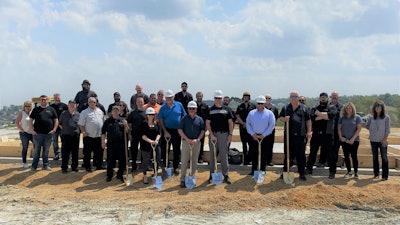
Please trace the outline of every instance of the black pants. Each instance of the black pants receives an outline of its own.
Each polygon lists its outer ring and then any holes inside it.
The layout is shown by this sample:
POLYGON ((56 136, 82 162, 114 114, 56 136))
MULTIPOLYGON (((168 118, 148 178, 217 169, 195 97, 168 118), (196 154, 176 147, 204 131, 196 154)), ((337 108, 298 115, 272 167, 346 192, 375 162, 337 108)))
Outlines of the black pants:
MULTIPOLYGON (((259 143, 253 139, 249 142, 251 150, 253 154, 252 155, 252 172, 257 171, 258 169, 258 159, 259 143)), ((266 165, 267 159, 266 161, 267 155, 267 149, 269 144, 269 140, 266 138, 264 138, 261 143, 261 160, 260 169, 261 171, 265 171, 266 165)))
MULTIPOLYGON (((298 136, 290 135, 289 140, 289 147, 290 159, 288 159, 292 162, 295 158, 297 162, 298 172, 300 175, 304 175, 305 173, 306 158, 305 155, 305 148, 306 138, 303 136, 298 136)), ((284 134, 284 159, 283 163, 284 167, 283 166, 283 171, 287 171, 287 149, 286 142, 287 144, 286 138, 286 134, 284 134)))
POLYGON ((131 154, 132 164, 132 169, 136 170, 137 166, 136 162, 137 160, 138 149, 141 138, 138 131, 136 132, 132 132, 132 137, 130 150, 131 154))
POLYGON ((116 165, 116 160, 118 160, 118 166, 117 177, 122 177, 124 171, 126 166, 125 145, 124 141, 119 141, 117 142, 108 142, 107 145, 107 177, 112 177, 114 172, 114 169, 116 165))
POLYGON ((244 164, 248 164, 252 159, 252 155, 253 153, 251 147, 250 148, 251 143, 253 140, 250 134, 248 133, 246 128, 243 128, 243 126, 240 126, 239 132, 240 130, 240 136, 244 158, 244 164), (248 147, 249 144, 249 149, 248 147))
POLYGON ((200 148, 198 160, 203 160, 204 149, 204 145, 205 137, 204 135, 202 139, 200 139, 200 148))
POLYGON ((343 142, 342 145, 346 167, 348 172, 351 172, 350 155, 351 155, 354 171, 354 173, 358 173, 358 156, 357 158, 359 143, 358 141, 354 141, 353 145, 348 144, 343 142))
POLYGON ((72 162, 71 166, 72 170, 74 170, 78 168, 78 162, 79 142, 79 136, 80 135, 77 134, 73 135, 63 135, 61 136, 62 146, 61 152, 62 156, 62 162, 61 169, 63 170, 67 170, 68 168, 68 164, 70 156, 71 154, 72 158, 72 162))
MULTIPOLYGON (((142 172, 144 176, 145 174, 146 176, 149 165, 150 159, 152 158, 153 154, 153 150, 148 151, 146 150, 141 150, 142 160, 142 172)), ((156 156, 157 168, 160 168, 161 166, 161 151, 159 145, 155 147, 156 156)))
POLYGON ((330 151, 331 151, 332 147, 332 143, 333 139, 332 138, 332 134, 323 134, 313 133, 310 143, 310 152, 309 157, 307 163, 307 168, 308 170, 312 170, 316 160, 317 153, 320 147, 320 154, 319 163, 324 165, 327 160, 327 156, 330 151))
POLYGON ((272 162, 273 154, 273 147, 275 139, 275 129, 274 129, 271 134, 265 137, 264 139, 267 143, 266 150, 266 164, 268 164, 272 162))
MULTIPOLYGON (((181 142, 181 138, 177 130, 178 129, 174 129, 166 128, 168 132, 171 136, 171 138, 169 143, 169 147, 173 146, 173 168, 176 169, 179 167, 180 160, 180 156, 181 148, 180 150, 181 142)), ((161 142, 161 146, 163 146, 162 151, 162 158, 165 163, 164 162, 164 166, 168 166, 167 162, 169 161, 165 159, 166 156, 167 144, 165 140, 165 136, 163 135, 161 142)))
POLYGON ((88 136, 83 138, 83 142, 84 146, 83 148, 84 158, 84 165, 86 169, 92 168, 91 167, 90 161, 91 159, 91 155, 93 151, 93 166, 96 166, 97 168, 101 168, 103 163, 103 149, 101 146, 101 137, 99 137, 93 138, 88 136))

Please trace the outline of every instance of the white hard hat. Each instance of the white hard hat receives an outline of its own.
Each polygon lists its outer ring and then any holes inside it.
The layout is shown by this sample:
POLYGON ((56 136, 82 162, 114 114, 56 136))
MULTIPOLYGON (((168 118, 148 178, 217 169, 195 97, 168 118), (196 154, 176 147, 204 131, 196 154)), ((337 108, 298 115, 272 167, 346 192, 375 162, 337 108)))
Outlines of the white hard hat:
POLYGON ((173 91, 169 89, 165 92, 165 97, 173 97, 174 95, 173 91))
POLYGON ((190 101, 187 106, 189 108, 197 108, 197 103, 194 101, 190 101))
POLYGON ((214 93, 214 97, 218 98, 222 98, 223 96, 223 92, 220 90, 216 90, 214 93))
POLYGON ((256 100, 257 103, 266 103, 266 98, 262 95, 261 95, 257 97, 256 100))
POLYGON ((154 108, 150 107, 146 109, 145 114, 148 115, 155 114, 155 112, 154 108))

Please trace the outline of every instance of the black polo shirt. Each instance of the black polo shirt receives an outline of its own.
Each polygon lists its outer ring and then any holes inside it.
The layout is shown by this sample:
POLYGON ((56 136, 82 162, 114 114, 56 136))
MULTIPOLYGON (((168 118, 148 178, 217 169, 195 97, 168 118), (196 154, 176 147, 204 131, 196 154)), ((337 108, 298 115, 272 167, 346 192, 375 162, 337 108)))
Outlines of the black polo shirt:
POLYGON ((234 117, 232 110, 228 107, 223 105, 220 107, 216 107, 214 104, 209 110, 207 114, 206 115, 206 120, 210 120, 210 122, 211 128, 213 132, 229 132, 229 125, 228 121, 229 119, 233 119, 234 117))

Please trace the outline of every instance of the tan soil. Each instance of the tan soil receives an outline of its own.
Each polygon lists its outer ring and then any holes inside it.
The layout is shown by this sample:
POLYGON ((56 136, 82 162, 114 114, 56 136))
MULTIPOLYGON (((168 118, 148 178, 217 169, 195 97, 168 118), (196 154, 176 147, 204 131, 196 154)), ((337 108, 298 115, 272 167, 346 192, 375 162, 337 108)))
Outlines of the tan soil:
POLYGON ((14 199, 24 199, 23 204, 31 205, 39 208, 51 202, 63 202, 67 201, 84 202, 95 205, 102 204, 106 206, 108 202, 135 206, 134 207, 139 210, 153 209, 154 213, 164 213, 169 210, 177 214, 187 214, 191 215, 225 211, 251 211, 269 208, 298 209, 333 209, 337 208, 368 207, 392 209, 396 211, 400 210, 400 176, 390 176, 388 181, 374 180, 371 175, 360 175, 360 180, 350 179, 344 179, 342 174, 338 174, 336 179, 331 180, 324 176, 309 176, 306 182, 298 180, 296 174, 295 185, 285 184, 283 180, 279 179, 279 173, 269 170, 263 184, 257 185, 250 176, 245 175, 249 172, 248 168, 235 171, 231 170, 230 174, 233 184, 229 185, 225 184, 218 186, 207 183, 209 174, 203 166, 197 174, 197 187, 192 190, 179 188, 179 180, 176 176, 164 181, 161 190, 155 189, 150 182, 147 186, 141 182, 142 174, 135 174, 133 186, 127 186, 115 178, 110 182, 105 182, 105 171, 96 171, 92 173, 83 172, 62 174, 59 168, 55 168, 51 171, 38 171, 33 173, 21 168, 21 164, 0 164, 0 183, 2 184, 0 198, 8 195, 8 201, 13 202, 10 196, 14 199))

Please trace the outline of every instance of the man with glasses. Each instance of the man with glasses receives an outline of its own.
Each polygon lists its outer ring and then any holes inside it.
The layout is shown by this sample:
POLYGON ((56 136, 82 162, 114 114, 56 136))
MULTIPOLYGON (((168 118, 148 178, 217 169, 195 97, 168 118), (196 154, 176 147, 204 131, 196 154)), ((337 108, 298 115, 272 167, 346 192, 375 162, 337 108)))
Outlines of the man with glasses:
MULTIPOLYGON (((54 108, 57 114, 58 118, 60 118, 61 113, 67 110, 68 110, 68 106, 65 103, 61 102, 61 96, 58 92, 53 95, 54 99, 54 103, 50 105, 50 106, 54 108)), ((61 156, 61 151, 59 147, 59 138, 61 135, 61 129, 58 127, 57 131, 53 134, 52 139, 54 155, 54 160, 59 160, 61 156)))
POLYGON ((178 132, 183 140, 182 144, 181 157, 181 168, 180 187, 185 189, 185 177, 188 164, 190 160, 192 163, 192 167, 190 173, 193 177, 197 169, 197 160, 199 155, 200 145, 200 140, 204 137, 205 129, 205 124, 203 120, 200 116, 196 115, 197 107, 197 103, 194 101, 190 101, 187 106, 188 108, 188 114, 182 118, 180 122, 178 132), (189 152, 192 151, 192 154, 189 152))
MULTIPOLYGON (((338 158, 339 149, 341 145, 341 143, 338 134, 338 124, 340 116, 340 113, 344 105, 339 102, 339 93, 335 91, 334 90, 331 94, 331 102, 328 104, 335 106, 337 111, 334 122, 334 134, 333 143, 332 147, 331 152, 328 153, 328 161, 330 157, 331 159, 331 166, 336 168, 336 166, 338 158)), ((337 170, 332 168, 332 172, 337 172, 335 171, 337 170)))
POLYGON ((268 143, 272 140, 268 138, 271 134, 275 127, 275 122, 276 120, 274 114, 269 110, 265 108, 266 100, 265 96, 258 96, 256 99, 257 104, 256 109, 251 110, 248 115, 246 119, 246 125, 247 131, 251 138, 250 142, 250 146, 252 153, 252 169, 250 175, 254 175, 254 171, 256 171, 258 166, 258 141, 261 141, 261 163, 260 167, 261 171, 265 171, 266 164, 267 160, 267 153, 270 143, 268 143))
MULTIPOLYGON (((299 103, 299 95, 297 91, 290 91, 290 103, 283 107, 279 115, 279 121, 285 122, 284 137, 284 150, 285 154, 283 164, 283 172, 287 172, 287 152, 289 149, 291 163, 295 158, 297 162, 298 171, 300 180, 306 181, 305 172, 306 159, 305 152, 305 147, 306 139, 311 138, 312 131, 311 130, 311 122, 310 115, 308 111, 304 106, 305 105, 299 103), (287 146, 287 137, 286 132, 289 132, 289 146, 287 146), (289 130, 286 130, 286 123, 289 123, 289 130)), ((281 174, 281 179, 283 179, 283 174, 281 174)))
MULTIPOLYGON (((267 141, 266 154, 266 165, 270 166, 274 166, 274 163, 272 162, 273 154, 273 148, 275 140, 275 126, 274 128, 271 133, 271 134, 266 137, 267 141)), ((273 114, 275 118, 275 123, 278 118, 278 114, 279 114, 277 107, 273 104, 272 103, 272 96, 269 94, 268 93, 265 97, 266 99, 265 108, 271 111, 273 114)))
POLYGON ((49 149, 51 144, 52 136, 57 130, 59 121, 56 111, 52 107, 48 106, 48 100, 46 95, 41 95, 40 98, 41 101, 39 106, 33 109, 30 115, 29 125, 32 135, 33 135, 34 151, 33 161, 31 169, 32 172, 36 171, 38 164, 40 155, 42 149, 43 170, 51 170, 48 161, 48 157, 49 149))
POLYGON ((92 172, 91 163, 90 163, 92 151, 93 153, 93 166, 96 166, 96 169, 99 170, 104 169, 102 165, 103 163, 103 149, 101 145, 101 131, 104 121, 104 115, 103 111, 96 106, 97 101, 95 97, 90 97, 88 100, 89 107, 81 112, 78 124, 80 128, 81 132, 83 136, 83 143, 84 145, 83 150, 84 158, 83 160, 84 166, 87 172, 92 172))
MULTIPOLYGON (((174 95, 172 90, 167 90, 165 93, 165 104, 161 106, 158 116, 159 123, 161 128, 163 132, 163 136, 161 140, 161 146, 165 146, 162 155, 164 157, 166 156, 165 151, 170 151, 167 148, 165 138, 170 138, 170 143, 173 148, 173 167, 175 175, 179 175, 178 166, 179 166, 181 150, 180 151, 181 145, 181 138, 178 132, 179 125, 181 118, 185 116, 186 112, 183 106, 180 102, 174 101, 174 95)), ((168 167, 168 159, 164 158, 165 166, 168 167)))
POLYGON ((160 89, 157 94, 157 101, 156 99, 157 104, 161 105, 160 106, 164 104, 164 91, 160 89))
POLYGON ((208 182, 211 183, 212 179, 211 174, 214 173, 214 168, 215 164, 214 159, 214 149, 212 142, 216 142, 216 146, 218 151, 221 158, 222 173, 224 176, 224 180, 227 184, 231 184, 231 179, 229 178, 228 149, 228 145, 232 142, 233 124, 233 120, 234 116, 232 110, 228 107, 222 104, 223 92, 220 90, 216 90, 214 93, 214 105, 211 107, 206 116, 206 127, 209 133, 210 162, 210 176, 208 182))
MULTIPOLYGON (((243 93, 242 101, 244 101, 239 105, 238 106, 236 110, 236 118, 238 125, 239 123, 240 138, 242 143, 242 147, 244 158, 244 165, 248 165, 252 158, 253 151, 252 153, 251 149, 253 149, 250 145, 252 138, 249 134, 246 129, 246 119, 248 115, 251 110, 256 109, 256 107, 253 103, 249 102, 250 98, 250 92, 247 91, 243 93), (249 149, 248 147, 249 144, 249 149)), ((251 175, 253 174, 248 174, 251 175)))
MULTIPOLYGON (((320 153, 319 162, 316 167, 324 167, 332 148, 332 143, 334 131, 334 124, 335 118, 337 114, 337 110, 335 106, 328 104, 329 97, 326 92, 321 92, 319 100, 319 105, 318 105, 311 109, 311 115, 313 135, 310 141, 310 152, 307 163, 307 173, 312 175, 313 167, 315 163, 318 150, 320 149, 320 153)), ((329 178, 334 178, 336 172, 330 171, 329 178)))
POLYGON ((192 94, 187 91, 187 88, 188 86, 186 82, 182 82, 181 87, 182 91, 175 94, 175 95, 174 99, 182 104, 185 109, 186 113, 188 113, 188 111, 187 106, 188 102, 193 100, 193 98, 192 94))

